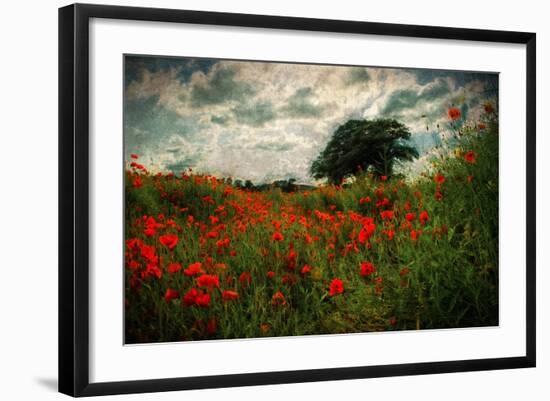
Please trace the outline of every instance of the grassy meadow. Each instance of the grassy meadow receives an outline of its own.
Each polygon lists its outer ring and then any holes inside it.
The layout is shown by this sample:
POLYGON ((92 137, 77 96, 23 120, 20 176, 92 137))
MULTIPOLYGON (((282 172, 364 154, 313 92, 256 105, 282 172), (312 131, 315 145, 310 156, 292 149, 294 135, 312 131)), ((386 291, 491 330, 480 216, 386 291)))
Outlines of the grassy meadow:
POLYGON ((498 324, 498 127, 496 114, 489 109, 477 122, 452 127, 454 135, 426 165, 424 172, 413 177, 379 177, 368 172, 360 173, 350 182, 340 185, 323 185, 313 189, 284 192, 279 188, 256 190, 237 187, 227 178, 198 174, 189 170, 182 174, 148 172, 136 154, 127 162, 125 197, 125 343, 160 342, 404 330, 489 326, 498 324))

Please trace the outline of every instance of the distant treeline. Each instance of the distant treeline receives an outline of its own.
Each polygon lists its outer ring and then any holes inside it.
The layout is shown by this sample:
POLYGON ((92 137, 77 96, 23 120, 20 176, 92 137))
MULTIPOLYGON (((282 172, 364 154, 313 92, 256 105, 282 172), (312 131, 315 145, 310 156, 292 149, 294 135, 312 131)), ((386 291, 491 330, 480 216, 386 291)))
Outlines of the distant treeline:
POLYGON ((310 185, 296 184, 296 179, 292 178, 285 180, 276 180, 271 183, 255 184, 250 180, 241 180, 239 179, 233 180, 229 177, 225 182, 237 188, 244 189, 251 191, 258 191, 258 192, 271 190, 275 188, 279 188, 282 192, 293 192, 305 190, 311 190, 317 187, 310 185))

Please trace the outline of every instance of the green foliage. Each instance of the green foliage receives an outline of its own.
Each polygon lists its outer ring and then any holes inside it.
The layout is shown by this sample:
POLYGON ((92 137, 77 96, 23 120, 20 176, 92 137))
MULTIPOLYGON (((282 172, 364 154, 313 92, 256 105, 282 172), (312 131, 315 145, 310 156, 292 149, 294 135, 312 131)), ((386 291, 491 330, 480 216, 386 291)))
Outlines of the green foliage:
MULTIPOLYGON (((431 162, 425 173, 409 181, 395 177, 384 181, 375 173, 356 171, 353 183, 345 187, 332 185, 294 192, 286 192, 280 188, 249 190, 209 177, 191 175, 183 177, 142 175, 142 186, 134 187, 129 172, 126 188, 126 239, 138 238, 158 251, 161 278, 140 278, 144 265, 135 270, 126 267, 126 296, 125 325, 127 342, 174 341, 213 338, 247 338, 251 337, 488 326, 498 325, 498 119, 492 114, 484 117, 485 129, 462 125, 451 142, 431 162), (220 286, 211 291, 211 301, 208 309, 184 305, 182 296, 197 285, 195 277, 169 273, 166 266, 174 261, 183 267, 201 261, 206 272, 220 276, 220 286), (350 218, 355 214, 372 218, 377 229, 367 243, 360 243, 357 236, 363 225, 350 218), (158 219, 163 213, 162 228, 152 236, 144 236, 144 215, 158 219), (159 244, 159 235, 173 233, 180 239, 172 251, 159 244), (329 296, 329 284, 334 277, 344 281, 344 294, 329 296), (367 278, 360 275, 360 264, 367 261, 375 264, 376 272, 367 278), (239 293, 238 301, 222 301, 222 290, 233 290, 239 293), (274 306, 271 299, 278 290, 285 295, 286 305, 274 306), (166 303, 164 295, 169 288, 178 291, 179 297, 166 303), (217 241, 224 238, 232 240, 228 248, 218 248, 217 241), (238 279, 243 272, 251 273, 250 285, 238 279), (393 219, 385 220, 381 216, 383 210, 393 210, 393 219), (289 268, 290 250, 296 253, 296 266, 289 268), (274 242, 272 235, 279 230, 285 238, 274 242), (307 275, 299 272, 306 264, 313 269, 307 275), (219 230, 218 238, 208 238, 207 232, 219 230), (216 330, 207 330, 207 323, 215 320, 216 330), (423 224, 419 215, 425 211, 429 217, 423 224), (415 215, 408 226, 406 213, 415 215), (269 271, 276 273, 272 279, 266 275, 269 271), (212 216, 218 217, 220 222, 213 222, 212 216), (285 282, 285 275, 295 281, 285 282), (419 235, 414 240, 412 230, 419 235)), ((365 122, 355 122, 347 126, 352 133, 365 122)))
POLYGON ((419 156, 417 150, 406 143, 411 134, 404 125, 393 119, 378 119, 374 120, 350 120, 337 128, 332 137, 325 148, 311 166, 310 171, 315 179, 328 178, 329 182, 338 184, 345 178, 363 171, 371 171, 378 176, 391 176, 396 163, 403 161, 410 161, 419 156))

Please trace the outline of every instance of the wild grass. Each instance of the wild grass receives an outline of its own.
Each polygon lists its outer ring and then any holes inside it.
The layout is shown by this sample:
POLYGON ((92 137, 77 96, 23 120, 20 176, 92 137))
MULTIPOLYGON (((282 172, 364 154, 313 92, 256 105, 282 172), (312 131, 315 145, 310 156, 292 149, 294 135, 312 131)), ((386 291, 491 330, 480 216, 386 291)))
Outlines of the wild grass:
POLYGON ((277 189, 258 192, 235 188, 222 179, 188 172, 180 176, 169 174, 151 174, 135 160, 127 167, 126 202, 125 330, 127 343, 304 335, 313 334, 489 326, 498 324, 498 126, 495 117, 486 116, 482 124, 458 127, 450 144, 431 160, 424 173, 414 178, 377 179, 367 173, 360 174, 352 184, 341 186, 327 185, 314 190, 285 193, 277 189), (376 270, 370 274, 360 273, 363 263, 371 263, 376 270), (185 268, 200 262, 199 273, 186 275, 185 268), (336 280, 342 280, 343 292, 339 293, 336 280), (178 243, 170 250, 170 240, 178 243), (233 291, 231 299, 224 291, 233 291))

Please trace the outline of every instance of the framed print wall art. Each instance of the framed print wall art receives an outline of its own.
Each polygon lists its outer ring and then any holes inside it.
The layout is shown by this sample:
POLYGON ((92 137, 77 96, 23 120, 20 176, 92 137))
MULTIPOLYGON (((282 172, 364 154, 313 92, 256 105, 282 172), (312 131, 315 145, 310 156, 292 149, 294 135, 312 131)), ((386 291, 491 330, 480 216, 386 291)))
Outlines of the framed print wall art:
POLYGON ((59 390, 65 394, 81 396, 532 367, 535 362, 535 33, 526 33, 238 14, 77 4, 59 9, 59 390))

